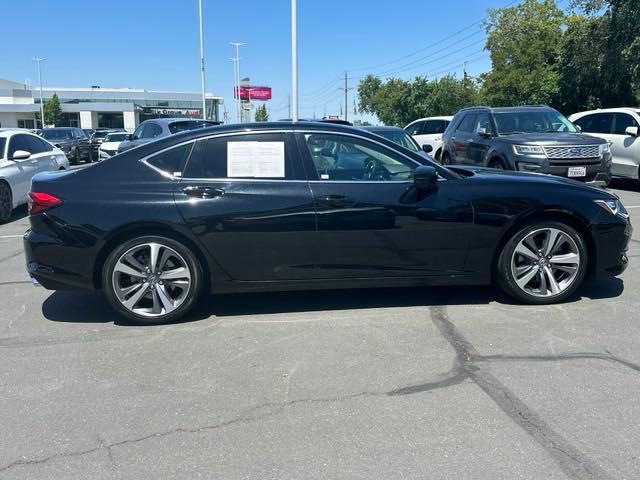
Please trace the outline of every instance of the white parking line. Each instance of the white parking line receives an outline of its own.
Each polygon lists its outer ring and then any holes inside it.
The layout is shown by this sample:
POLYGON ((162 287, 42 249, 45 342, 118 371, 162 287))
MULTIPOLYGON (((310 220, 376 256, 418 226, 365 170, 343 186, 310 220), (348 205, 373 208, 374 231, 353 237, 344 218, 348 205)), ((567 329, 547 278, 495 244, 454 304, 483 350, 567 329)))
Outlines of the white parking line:
POLYGON ((625 206, 626 209, 631 209, 640 208, 640 206, 625 206))
POLYGON ((19 234, 17 235, 0 235, 0 239, 16 238, 20 238, 23 237, 23 234, 19 234))

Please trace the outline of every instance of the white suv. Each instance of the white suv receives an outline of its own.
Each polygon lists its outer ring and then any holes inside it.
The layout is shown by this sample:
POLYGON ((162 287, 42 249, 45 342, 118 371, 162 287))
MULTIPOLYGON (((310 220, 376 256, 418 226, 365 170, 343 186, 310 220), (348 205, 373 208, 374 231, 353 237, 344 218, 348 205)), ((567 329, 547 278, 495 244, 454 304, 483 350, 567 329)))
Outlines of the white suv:
POLYGON ((438 117, 429 117, 416 120, 407 125, 404 130, 412 136, 421 147, 425 145, 431 145, 432 149, 432 155, 439 162, 442 150, 442 135, 446 129, 453 117, 451 116, 440 116, 438 117))
POLYGON ((47 171, 54 171, 69 168, 69 161, 63 152, 42 138, 23 129, 0 129, 0 223, 6 222, 11 216, 13 209, 22 204, 27 203, 32 177, 37 173, 47 171))
POLYGON ((612 176, 626 177, 639 179, 640 151, 640 108, 609 108, 577 113, 570 116, 569 120, 579 127, 584 133, 607 140, 611 144, 612 162, 611 172, 612 176))

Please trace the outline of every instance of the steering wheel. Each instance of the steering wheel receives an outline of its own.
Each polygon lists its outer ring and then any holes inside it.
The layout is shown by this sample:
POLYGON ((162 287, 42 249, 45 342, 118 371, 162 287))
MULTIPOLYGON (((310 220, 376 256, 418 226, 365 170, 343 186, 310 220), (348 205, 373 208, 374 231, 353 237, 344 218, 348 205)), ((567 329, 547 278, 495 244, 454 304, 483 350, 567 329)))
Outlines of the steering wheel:
POLYGON ((378 160, 370 159, 365 162, 365 166, 364 179, 372 181, 382 181, 391 179, 389 172, 382 166, 378 160))

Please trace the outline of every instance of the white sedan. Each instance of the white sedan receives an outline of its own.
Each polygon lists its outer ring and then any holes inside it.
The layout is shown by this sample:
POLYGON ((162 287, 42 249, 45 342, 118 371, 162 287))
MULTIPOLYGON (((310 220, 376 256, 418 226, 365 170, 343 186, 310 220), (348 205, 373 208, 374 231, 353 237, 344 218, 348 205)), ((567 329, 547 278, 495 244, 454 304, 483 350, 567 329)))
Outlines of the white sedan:
POLYGON ((69 168, 69 161, 62 151, 42 138, 24 129, 0 129, 0 223, 6 222, 10 218, 13 211, 17 206, 27 203, 32 177, 39 172, 62 170, 69 168))
POLYGON ((111 132, 106 135, 102 143, 99 148, 98 153, 98 160, 103 160, 117 154, 119 145, 130 137, 127 132, 111 132))
POLYGON ((449 124, 453 117, 449 116, 440 116, 438 117, 429 117, 416 120, 407 125, 404 130, 412 136, 420 146, 431 145, 432 149, 431 151, 434 158, 439 161, 442 150, 442 135, 449 124))

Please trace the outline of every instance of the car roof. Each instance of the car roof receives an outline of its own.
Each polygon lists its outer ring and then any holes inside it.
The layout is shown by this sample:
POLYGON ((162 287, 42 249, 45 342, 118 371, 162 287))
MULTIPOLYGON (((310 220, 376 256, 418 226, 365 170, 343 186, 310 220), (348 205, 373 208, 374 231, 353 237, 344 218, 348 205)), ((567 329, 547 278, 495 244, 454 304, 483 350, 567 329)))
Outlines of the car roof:
POLYGON ((494 113, 507 113, 512 112, 535 111, 539 111, 544 110, 551 111, 555 110, 553 108, 546 105, 521 105, 523 106, 503 107, 477 106, 464 108, 460 110, 460 112, 483 111, 490 111, 494 113))
POLYGON ((20 133, 25 134, 37 136, 40 138, 39 136, 29 130, 30 129, 16 128, 7 127, 5 128, 0 128, 0 135, 4 138, 11 136, 11 135, 20 133))
POLYGON ((572 117, 577 116, 581 116, 589 114, 600 113, 617 113, 615 112, 624 113, 635 113, 640 115, 640 107, 618 107, 614 108, 607 108, 599 109, 577 112, 571 115, 572 117))
POLYGON ((363 129, 373 132, 390 131, 399 131, 404 132, 404 129, 394 126, 364 126, 363 129))
POLYGON ((414 123, 419 121, 434 120, 442 120, 451 121, 453 118, 453 116, 432 116, 430 117, 426 117, 420 118, 412 121, 407 125, 410 125, 414 123))
POLYGON ((72 130, 80 128, 78 127, 47 127, 49 128, 44 128, 43 131, 60 130, 72 130))
POLYGON ((149 123, 153 122, 164 125, 176 122, 194 121, 195 122, 213 122, 213 121, 194 118, 188 117, 173 117, 171 118, 159 118, 146 120, 142 123, 150 122, 149 123))

